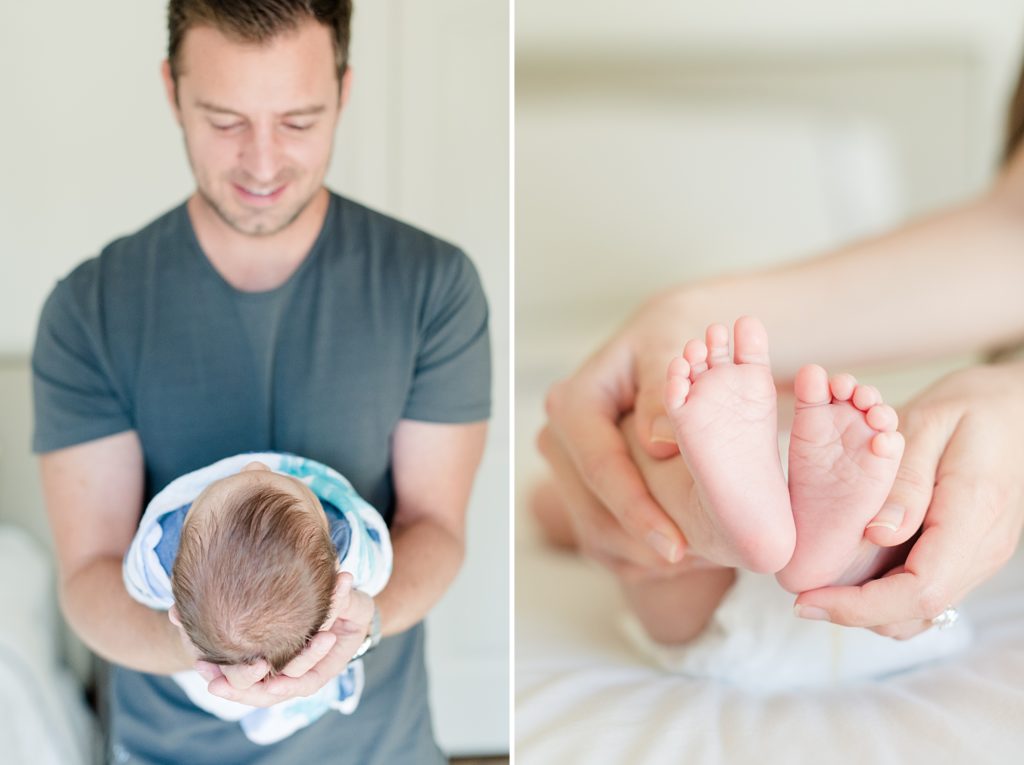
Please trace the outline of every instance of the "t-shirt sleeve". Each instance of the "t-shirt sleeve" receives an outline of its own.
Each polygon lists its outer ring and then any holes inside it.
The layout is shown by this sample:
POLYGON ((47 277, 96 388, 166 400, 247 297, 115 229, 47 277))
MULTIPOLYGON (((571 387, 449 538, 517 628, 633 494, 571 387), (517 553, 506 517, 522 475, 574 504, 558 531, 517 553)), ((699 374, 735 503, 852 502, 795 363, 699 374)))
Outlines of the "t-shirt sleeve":
POLYGON ((457 250, 447 262, 448 267, 426 296, 419 346, 411 388, 403 415, 404 419, 448 423, 468 423, 487 419, 490 414, 491 380, 491 365, 487 302, 477 271, 467 256, 457 250))
POLYGON ((58 283, 46 301, 41 314, 31 361, 33 381, 34 431, 32 446, 34 453, 43 453, 121 432, 133 428, 128 405, 116 389, 102 340, 98 306, 89 307, 87 299, 81 299, 82 293, 88 294, 89 290, 75 290, 70 277, 58 283))

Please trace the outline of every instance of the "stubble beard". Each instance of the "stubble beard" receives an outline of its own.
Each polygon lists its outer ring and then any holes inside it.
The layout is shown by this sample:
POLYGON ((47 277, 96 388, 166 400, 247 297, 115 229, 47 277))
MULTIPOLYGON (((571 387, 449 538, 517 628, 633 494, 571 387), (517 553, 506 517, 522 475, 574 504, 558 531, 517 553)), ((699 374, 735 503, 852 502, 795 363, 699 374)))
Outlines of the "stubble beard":
POLYGON ((203 184, 197 181, 197 190, 199 195, 220 220, 238 233, 251 236, 272 236, 286 229, 296 221, 314 200, 319 188, 313 190, 284 221, 272 226, 272 221, 258 219, 251 222, 246 222, 239 217, 231 215, 213 196, 206 191, 203 184))
MULTIPOLYGON (((192 170, 198 195, 223 223, 235 231, 244 235, 257 237, 272 236, 291 226, 313 202, 323 185, 323 178, 282 222, 270 228, 270 221, 262 221, 258 219, 254 223, 247 224, 238 216, 234 216, 207 191, 208 184, 204 174, 200 173, 193 158, 187 135, 183 135, 183 140, 189 164, 192 170)), ((291 183, 295 181, 294 176, 284 182, 291 183)))

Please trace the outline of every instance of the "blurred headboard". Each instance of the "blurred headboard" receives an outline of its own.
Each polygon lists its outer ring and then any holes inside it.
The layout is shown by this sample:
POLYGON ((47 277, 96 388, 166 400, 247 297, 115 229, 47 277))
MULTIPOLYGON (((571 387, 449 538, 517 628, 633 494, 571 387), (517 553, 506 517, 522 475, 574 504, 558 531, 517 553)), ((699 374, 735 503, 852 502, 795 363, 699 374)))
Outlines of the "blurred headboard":
MULTIPOLYGON (((32 409, 30 368, 27 357, 0 357, 0 422, 4 423, 0 431, 0 524, 12 524, 26 529, 45 550, 52 554, 53 545, 42 496, 36 457, 31 452, 32 409)), ((90 653, 61 619, 60 642, 63 656, 81 682, 88 685, 92 676, 92 662, 90 653)), ((54 591, 54 609, 58 608, 54 591)))
POLYGON ((36 458, 31 453, 30 444, 32 423, 31 382, 28 359, 23 357, 2 357, 0 361, 0 421, 4 422, 0 434, 0 522, 16 524, 26 529, 48 550, 52 550, 52 542, 42 498, 36 458))

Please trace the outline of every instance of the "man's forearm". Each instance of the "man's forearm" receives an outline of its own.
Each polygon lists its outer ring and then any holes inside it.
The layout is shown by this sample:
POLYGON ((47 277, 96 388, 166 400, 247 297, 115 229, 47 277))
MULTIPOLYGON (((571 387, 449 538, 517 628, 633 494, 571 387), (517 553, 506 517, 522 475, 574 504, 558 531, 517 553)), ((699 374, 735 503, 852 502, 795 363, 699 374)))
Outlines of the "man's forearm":
POLYGON ((782 380, 791 379, 799 367, 810 359, 829 368, 899 361, 912 361, 970 352, 1024 338, 1024 302, 1020 298, 1020 285, 1024 283, 1024 214, 1005 194, 992 192, 978 200, 916 222, 887 235, 858 243, 828 255, 767 271, 729 277, 681 287, 665 299, 675 302, 685 323, 727 322, 742 314, 755 315, 766 324, 772 343, 773 369, 782 380))
POLYGON ((140 671, 156 674, 168 674, 191 668, 191 664, 165 612, 154 611, 133 600, 123 586, 121 559, 98 558, 75 573, 63 586, 61 596, 63 611, 72 628, 88 647, 108 661, 140 671))
POLYGON ((387 635, 399 633, 420 622, 440 599, 455 578, 464 558, 464 541, 443 525, 430 518, 424 518, 392 529, 392 543, 394 555, 393 573, 387 586, 375 599, 381 618, 382 634, 387 635))

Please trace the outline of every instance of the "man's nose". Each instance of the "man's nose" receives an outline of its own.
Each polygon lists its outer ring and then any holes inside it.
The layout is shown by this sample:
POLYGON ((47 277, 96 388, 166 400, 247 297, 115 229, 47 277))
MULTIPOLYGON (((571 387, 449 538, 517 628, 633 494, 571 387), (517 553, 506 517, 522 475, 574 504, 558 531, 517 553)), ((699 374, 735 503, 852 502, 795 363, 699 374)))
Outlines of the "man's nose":
POLYGON ((269 183, 275 180, 281 166, 280 149, 277 136, 272 126, 254 126, 247 134, 241 148, 240 160, 242 168, 256 181, 260 183, 269 183))

